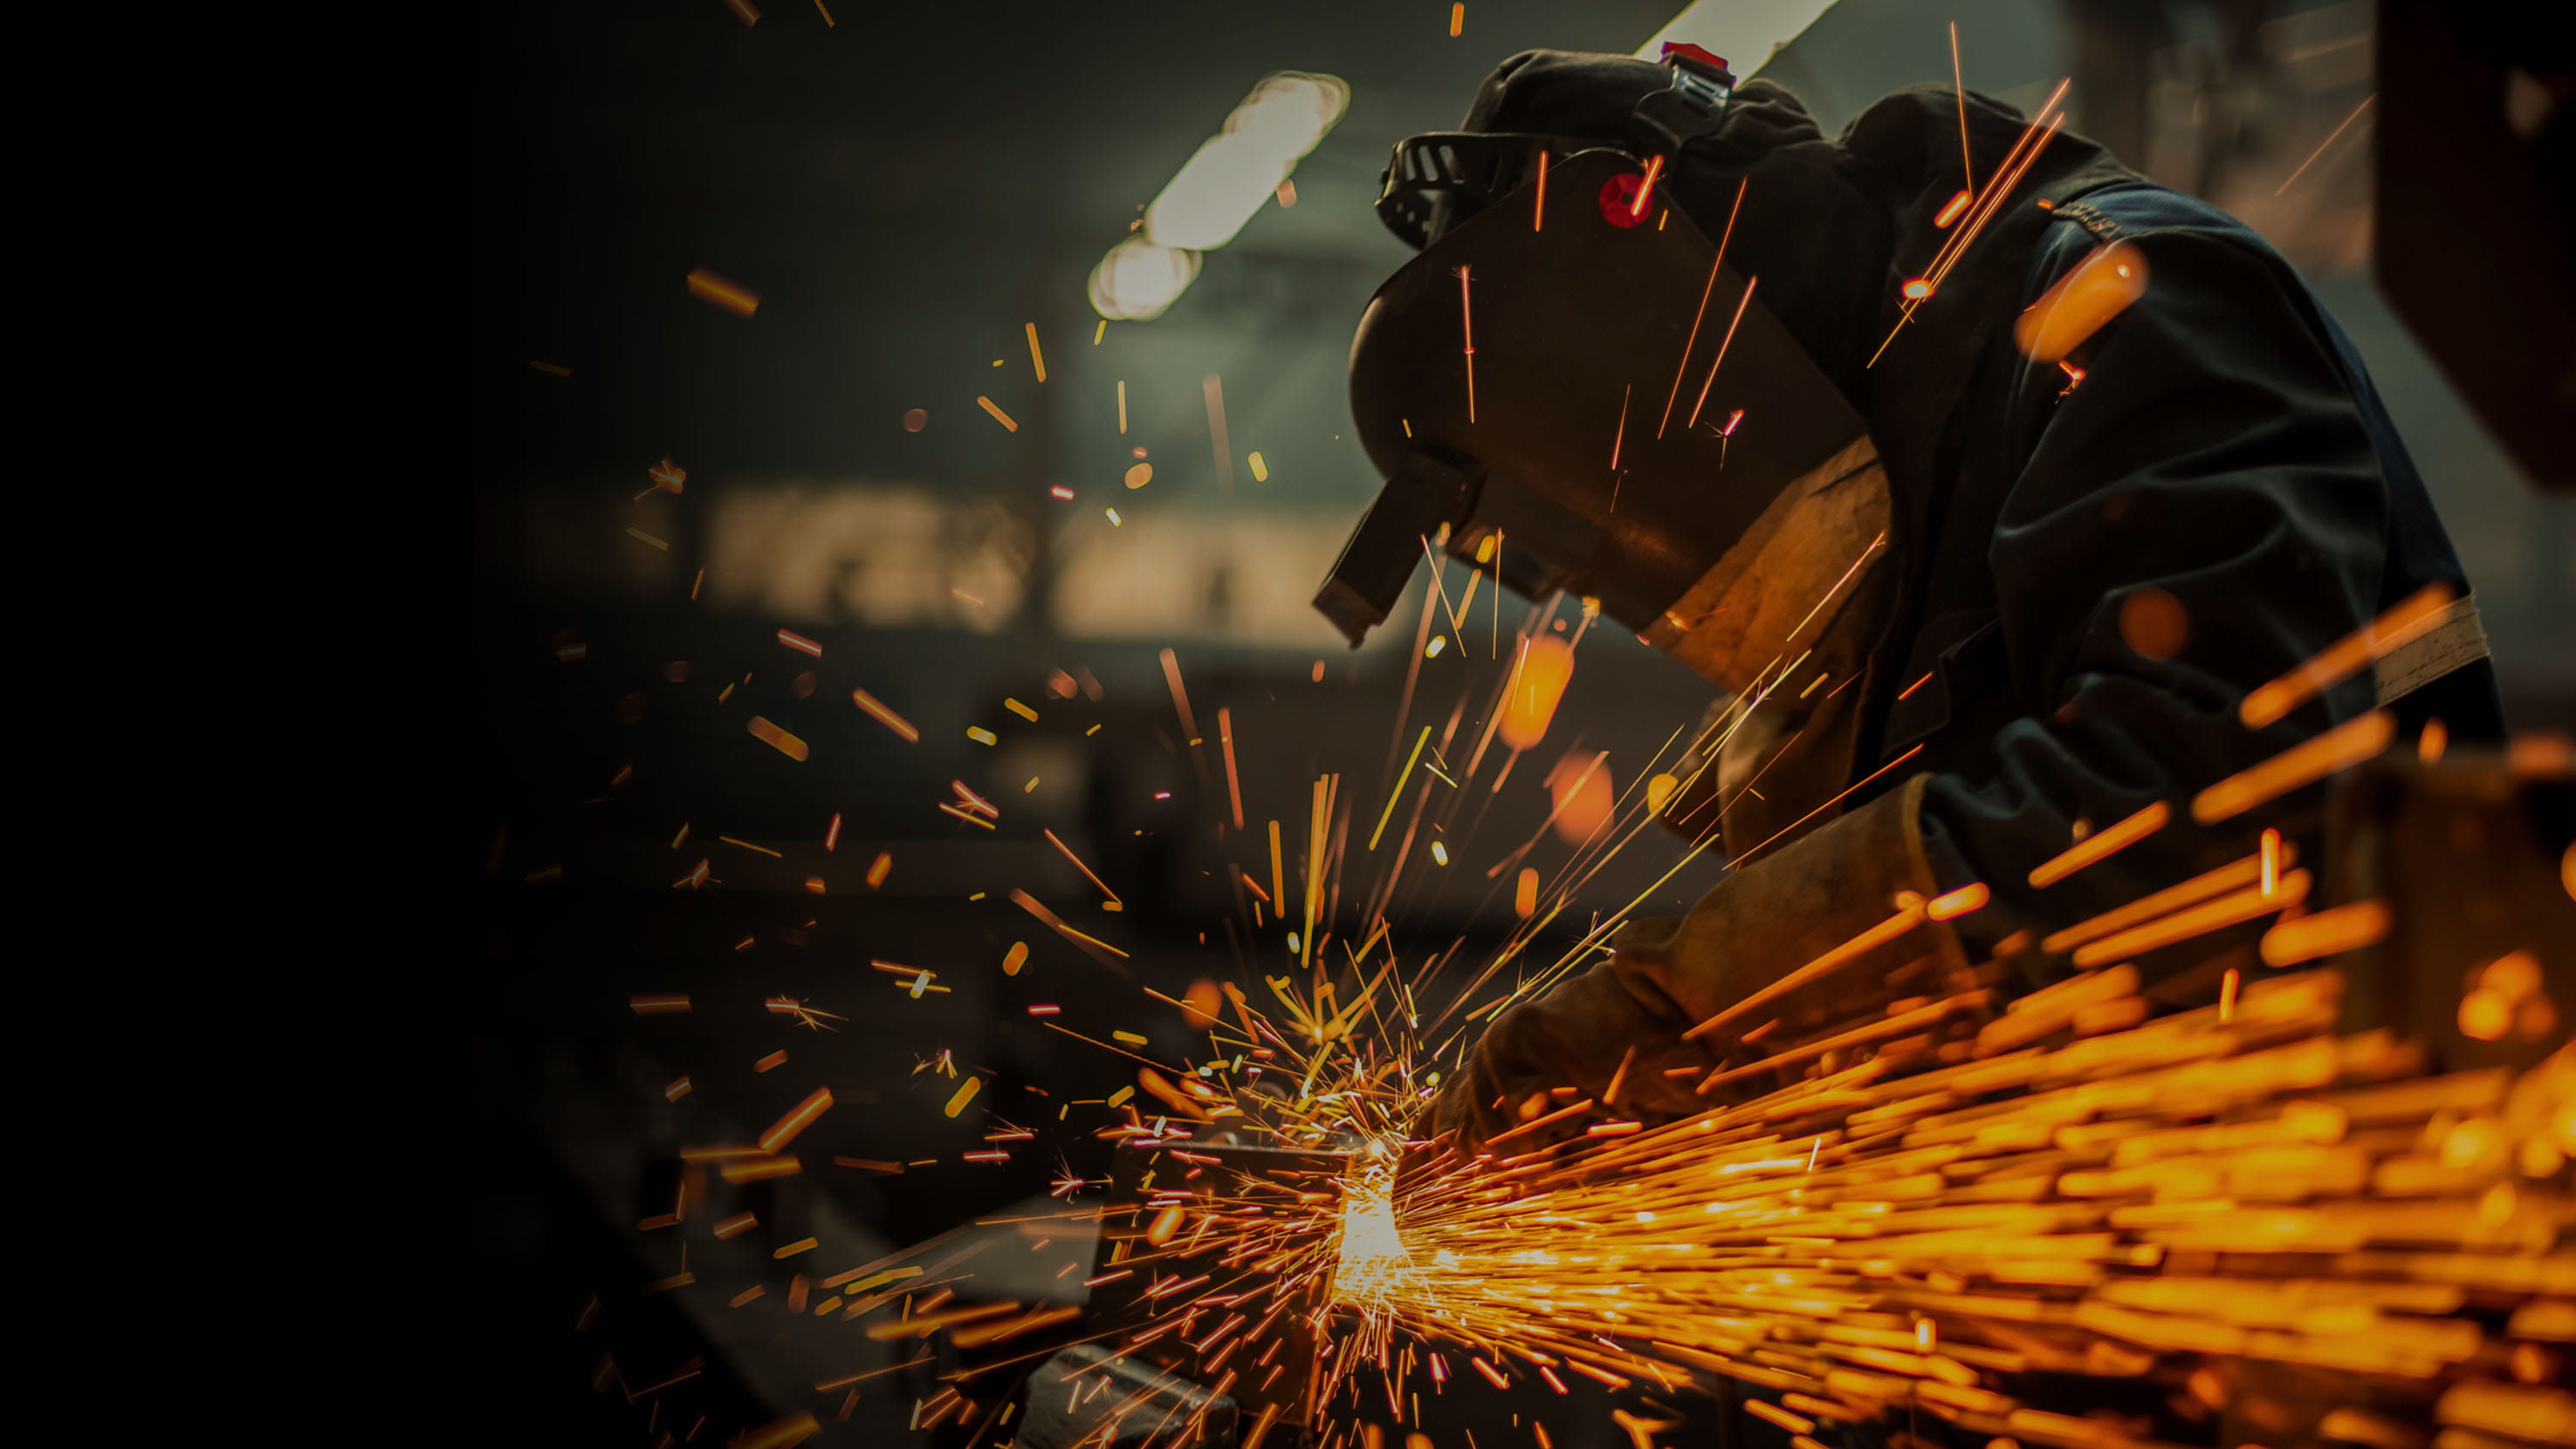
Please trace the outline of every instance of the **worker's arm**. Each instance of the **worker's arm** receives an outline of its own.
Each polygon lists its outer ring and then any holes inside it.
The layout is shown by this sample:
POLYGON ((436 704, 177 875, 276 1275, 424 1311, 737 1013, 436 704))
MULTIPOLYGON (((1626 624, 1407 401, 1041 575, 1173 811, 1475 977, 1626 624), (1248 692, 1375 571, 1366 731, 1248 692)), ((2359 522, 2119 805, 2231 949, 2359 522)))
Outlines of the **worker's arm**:
POLYGON ((2290 281, 2255 253, 2216 237, 2187 234, 2142 238, 2154 274, 2147 293, 2077 353, 2087 377, 2070 393, 2056 367, 2023 367, 2009 395, 1971 401, 1980 427, 2007 427, 2023 462, 1987 551, 2017 715, 1995 734, 1988 770, 1920 775, 1720 881, 1681 921, 1636 921, 1617 938, 1615 957, 1499 1020, 1434 1120, 1481 1138, 1519 1121, 1530 1091, 1569 1086, 1589 1095, 1629 1059, 1620 1108, 1674 1114, 1713 1102, 1690 1092, 1744 1031, 1779 1013, 1771 1003, 1691 1043, 1682 1034, 1734 1002, 1887 920, 1900 890, 1930 896, 1974 882, 1988 883, 1994 903, 1955 926, 1926 922, 1842 967, 1809 993, 1807 1005, 1877 990, 1889 970, 1931 954, 1934 967, 1963 965, 2018 928, 2062 926, 2184 877, 2206 859, 2212 840, 2187 820, 2191 793, 2370 703, 2366 681, 2261 733, 2244 729, 2235 715, 2241 697, 2368 619, 2379 590, 2385 487, 2355 400, 2290 281), (2162 799, 2178 817, 2163 833, 2043 893, 2027 885, 2031 868, 2069 847, 2078 819, 2105 826, 2162 799), (2189 642, 2171 659, 2147 658, 2121 637, 2123 600, 2149 586, 2173 595, 2188 622, 2189 642))
MULTIPOLYGON (((1693 1039, 1687 1033, 1740 999, 1890 918, 1899 892, 1928 896, 1937 888, 1919 836, 1917 804, 1930 777, 1919 775, 1902 787, 1780 848, 1720 881, 1683 917, 1631 921, 1613 937, 1613 956, 1498 1018, 1439 1098, 1432 1128, 1481 1143, 1556 1109, 1592 1099, 1599 1109, 1568 1120, 1573 1130, 1604 1117, 1670 1118, 1729 1100, 1699 1091, 1745 1031, 1772 1017, 1832 1002, 1847 980, 1829 978, 1765 1004, 1764 1010, 1693 1039)), ((1946 928, 1920 927, 1854 958, 1843 970, 1872 983, 1900 965, 1929 953, 1936 968, 1965 964, 1946 928)), ((1494 1150, 1515 1151, 1567 1133, 1545 1129, 1505 1138, 1494 1150)))
MULTIPOLYGON (((2151 271, 2146 293, 2073 356, 2086 375, 2070 392, 2058 367, 2024 365, 2003 416, 2023 463, 1986 550, 2012 695, 2022 714, 1995 732, 1980 770, 1935 776, 1922 798, 1921 835, 1938 881, 1988 883, 1993 904, 1960 924, 1973 954, 2022 929, 2044 934, 2174 883, 2251 848, 2251 820, 2205 830, 2188 819, 2194 793, 2374 704, 2368 673, 2263 731, 2248 730, 2237 716, 2242 697, 2368 621, 2380 601, 2390 496, 2362 411, 2305 292, 2277 261, 2221 236, 2181 231, 2140 237, 2151 271), (2080 821, 2097 830, 2163 801, 2173 821, 2148 839, 2044 889, 2029 885, 2030 870, 2073 845, 2080 821), (2171 658, 2152 658, 2123 633, 2123 605, 2150 588, 2178 603, 2183 636, 2171 658)), ((2024 972, 2061 969, 2035 953, 2022 959, 2024 972)))

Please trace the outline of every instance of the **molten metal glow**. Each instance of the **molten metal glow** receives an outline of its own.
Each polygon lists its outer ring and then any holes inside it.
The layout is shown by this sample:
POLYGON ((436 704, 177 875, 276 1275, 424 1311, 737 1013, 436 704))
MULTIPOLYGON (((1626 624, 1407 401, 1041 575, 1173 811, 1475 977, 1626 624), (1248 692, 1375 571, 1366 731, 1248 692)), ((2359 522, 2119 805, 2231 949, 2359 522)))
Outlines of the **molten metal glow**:
POLYGON ((2045 364, 2056 364, 2143 294, 2149 280, 2144 254, 2133 244, 2123 241, 2106 245, 2088 256, 2021 315, 2015 326, 2015 342, 2028 357, 2045 364))
POLYGON ((1391 1297, 1421 1271, 1399 1235, 1390 1178, 1380 1175, 1346 1188, 1334 1274, 1334 1291, 1343 1301, 1360 1305, 1391 1297))
POLYGON ((1562 641, 1548 636, 1530 640, 1512 681, 1499 732, 1504 745, 1514 750, 1527 750, 1542 740, 1570 681, 1574 667, 1573 650, 1562 641))

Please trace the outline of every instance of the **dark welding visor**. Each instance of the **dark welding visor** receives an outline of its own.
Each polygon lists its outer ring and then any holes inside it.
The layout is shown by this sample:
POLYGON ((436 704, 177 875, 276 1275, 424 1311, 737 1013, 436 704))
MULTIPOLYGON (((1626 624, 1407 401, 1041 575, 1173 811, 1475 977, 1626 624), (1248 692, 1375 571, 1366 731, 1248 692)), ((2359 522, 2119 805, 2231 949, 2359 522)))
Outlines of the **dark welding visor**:
POLYGON ((1658 183, 1645 190, 1639 160, 1619 150, 1593 149, 1550 161, 1542 213, 1536 173, 1455 223, 1379 288, 1360 321, 1350 361, 1352 404, 1358 436, 1386 482, 1314 601, 1355 646, 1391 611, 1426 549, 1446 530, 1446 552, 1464 560, 1498 534, 1500 582, 1531 598, 1561 589, 1600 599, 1603 612, 1682 657, 1690 621, 1671 612, 1778 496, 1819 469, 1853 469, 1868 452, 1865 423, 1658 183))

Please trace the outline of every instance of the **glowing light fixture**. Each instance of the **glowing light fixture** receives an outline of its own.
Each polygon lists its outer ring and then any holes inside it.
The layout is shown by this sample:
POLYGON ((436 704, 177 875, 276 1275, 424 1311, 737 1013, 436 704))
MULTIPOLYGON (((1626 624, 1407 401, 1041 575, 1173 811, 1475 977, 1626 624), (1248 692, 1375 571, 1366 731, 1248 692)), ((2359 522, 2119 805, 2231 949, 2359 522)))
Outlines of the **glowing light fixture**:
POLYGON ((1143 230, 1114 247, 1092 274, 1088 294, 1103 318, 1141 321, 1161 314, 1196 277, 1200 253, 1229 243, 1265 202, 1277 197, 1287 204, 1282 188, 1297 163, 1327 135, 1347 106, 1349 87, 1337 77, 1284 71, 1265 78, 1228 117, 1220 133, 1202 145, 1147 208, 1143 230))
POLYGON ((1113 247, 1092 272, 1088 286, 1089 299, 1097 312, 1106 319, 1140 321, 1159 316, 1195 278, 1201 265, 1198 252, 1157 245, 1141 236, 1133 236, 1113 247))

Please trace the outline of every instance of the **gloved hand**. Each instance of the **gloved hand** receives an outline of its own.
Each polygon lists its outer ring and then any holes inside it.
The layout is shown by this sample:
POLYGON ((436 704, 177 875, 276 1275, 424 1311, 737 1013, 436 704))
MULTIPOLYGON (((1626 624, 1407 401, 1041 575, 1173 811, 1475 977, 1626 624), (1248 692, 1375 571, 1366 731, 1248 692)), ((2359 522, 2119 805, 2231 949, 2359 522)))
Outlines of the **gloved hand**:
POLYGON ((1435 1134, 1455 1134, 1469 1151, 1489 1143, 1497 1153, 1516 1154, 1580 1135, 1588 1124, 1612 1120, 1657 1120, 1685 1114, 1707 1104, 1692 1090, 1718 1059, 1680 1035, 1697 1022, 1656 986, 1656 972, 1613 957, 1498 1016, 1434 1103, 1431 1124, 1435 1134), (1544 1128, 1502 1137, 1513 1128, 1589 1099, 1595 1106, 1544 1128))
POLYGON ((1434 1101, 1428 1124, 1470 1152, 1488 1144, 1500 1156, 1530 1151, 1605 1120, 1665 1120, 1723 1104, 1772 1085, 1754 1078, 1726 1095, 1699 1096, 1698 1083, 1733 1053, 1737 1037, 1778 1015, 1827 1014, 1879 991, 1888 972, 1928 953, 1950 966, 1965 966, 1964 951, 1950 926, 1929 921, 1837 969, 1832 975, 1692 1041, 1683 1034, 1736 1002, 1887 919, 1899 891, 1939 894, 1922 846, 1916 812, 1927 775, 1900 786, 1719 881, 1684 917, 1632 921, 1614 937, 1612 958, 1499 1016, 1434 1101), (1543 1129, 1505 1137, 1514 1127, 1589 1097, 1596 1106, 1543 1129), (1602 1100, 1613 1076, 1620 1078, 1616 1101, 1602 1100), (1536 1110, 1523 1115, 1532 1094, 1544 1094, 1536 1110))

